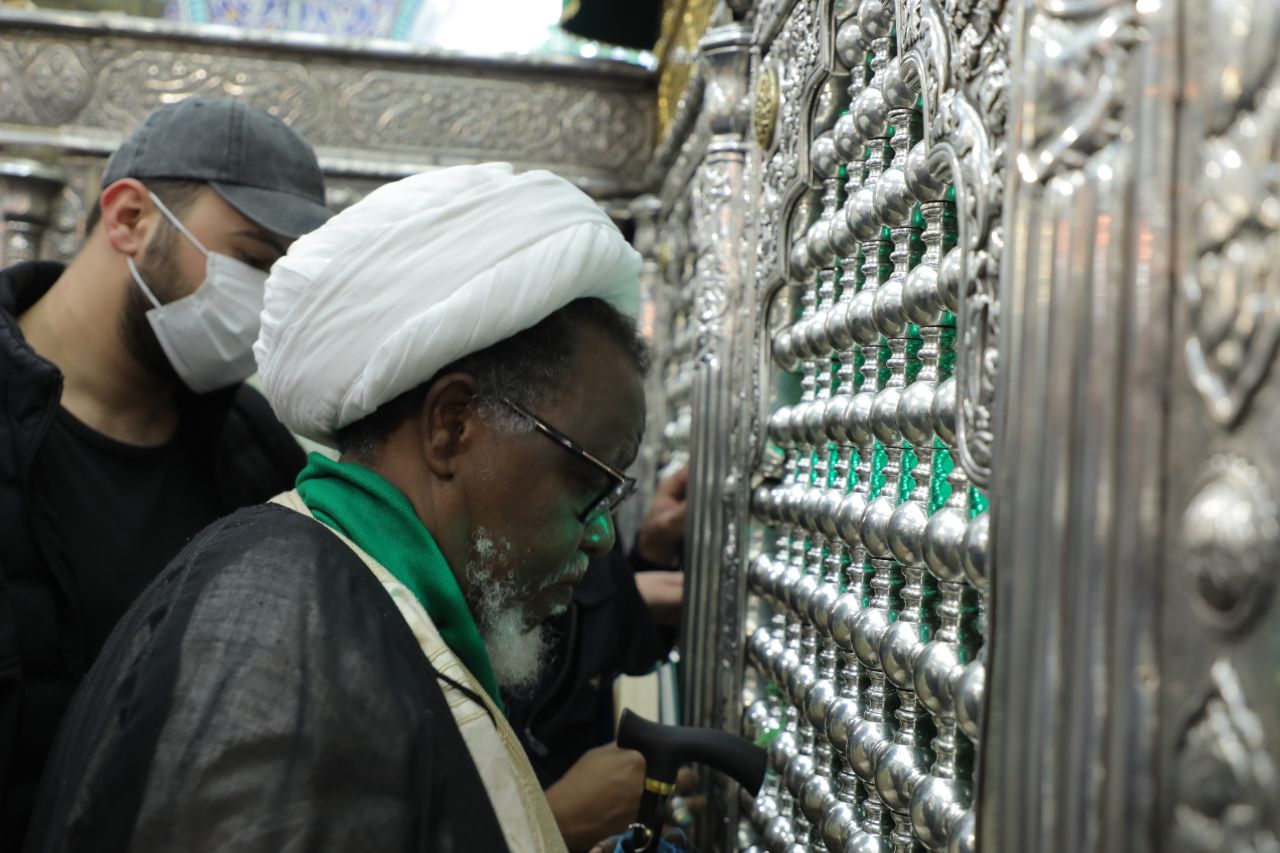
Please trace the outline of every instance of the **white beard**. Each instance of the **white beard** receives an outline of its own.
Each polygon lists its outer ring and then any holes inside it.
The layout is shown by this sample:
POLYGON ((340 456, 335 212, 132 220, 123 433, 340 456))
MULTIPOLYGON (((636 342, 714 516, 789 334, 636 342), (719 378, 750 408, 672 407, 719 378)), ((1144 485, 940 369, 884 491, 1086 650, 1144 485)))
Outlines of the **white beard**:
POLYGON ((484 529, 479 529, 472 537, 472 557, 464 570, 469 586, 469 602, 498 683, 505 693, 517 696, 531 691, 536 684, 544 663, 549 641, 542 623, 526 628, 532 620, 528 612, 527 600, 530 593, 518 585, 511 572, 502 580, 495 577, 494 570, 511 552, 510 542, 503 540, 497 545, 484 529))

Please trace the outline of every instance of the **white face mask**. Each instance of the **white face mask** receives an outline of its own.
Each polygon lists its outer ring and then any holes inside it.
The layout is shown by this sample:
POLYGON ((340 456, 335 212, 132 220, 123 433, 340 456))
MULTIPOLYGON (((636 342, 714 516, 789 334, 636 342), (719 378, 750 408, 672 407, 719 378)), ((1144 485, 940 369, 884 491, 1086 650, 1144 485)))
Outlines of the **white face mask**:
POLYGON ((252 350, 259 331, 267 274, 227 255, 207 250, 155 195, 151 193, 151 199, 176 228, 206 256, 206 270, 204 282, 192 294, 162 305, 142 278, 132 257, 127 258, 128 267, 135 281, 154 306, 146 315, 170 363, 181 379, 193 392, 204 393, 242 382, 254 373, 256 366, 252 350))

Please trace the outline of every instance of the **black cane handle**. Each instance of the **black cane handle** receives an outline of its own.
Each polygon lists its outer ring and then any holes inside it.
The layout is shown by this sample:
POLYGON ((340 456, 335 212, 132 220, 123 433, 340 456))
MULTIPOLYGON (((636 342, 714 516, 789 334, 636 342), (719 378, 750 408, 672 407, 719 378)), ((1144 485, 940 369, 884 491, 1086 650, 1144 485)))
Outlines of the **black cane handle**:
POLYGON ((639 751, 646 759, 646 778, 659 786, 674 785, 679 767, 687 763, 700 763, 727 774, 753 795, 758 793, 765 775, 767 760, 766 752, 743 738, 720 730, 712 729, 664 725, 643 719, 629 710, 624 710, 616 737, 618 746, 639 751))

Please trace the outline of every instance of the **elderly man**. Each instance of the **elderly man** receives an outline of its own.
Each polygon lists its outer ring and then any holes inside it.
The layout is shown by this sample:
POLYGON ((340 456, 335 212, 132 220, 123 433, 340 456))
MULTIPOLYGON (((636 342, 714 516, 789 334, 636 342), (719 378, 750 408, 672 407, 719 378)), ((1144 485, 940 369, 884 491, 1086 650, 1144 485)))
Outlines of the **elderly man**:
POLYGON ((313 454, 292 492, 218 522, 196 537, 126 615, 72 706, 41 794, 29 850, 562 850, 564 845, 533 773, 501 711, 500 692, 531 684, 538 674, 542 619, 566 607, 590 556, 606 554, 615 542, 611 511, 634 485, 624 474, 643 435, 645 349, 635 330, 639 259, 599 208, 573 186, 543 171, 516 175, 504 164, 428 172, 382 188, 297 243, 271 271, 256 354, 267 397, 283 422, 297 432, 339 448, 339 461, 313 454))

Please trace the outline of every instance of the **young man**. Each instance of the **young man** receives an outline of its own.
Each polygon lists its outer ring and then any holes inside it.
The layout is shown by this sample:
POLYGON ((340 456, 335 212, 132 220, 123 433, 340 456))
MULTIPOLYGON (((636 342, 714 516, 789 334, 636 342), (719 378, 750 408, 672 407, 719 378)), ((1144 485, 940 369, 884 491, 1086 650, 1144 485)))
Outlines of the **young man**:
POLYGON ((295 238, 327 220, 322 176, 312 149, 281 122, 239 102, 194 98, 154 111, 109 160, 84 245, 68 266, 31 262, 0 271, 0 541, 0 849, 18 851, 44 761, 70 697, 120 617, 143 589, 199 530, 222 515, 286 489, 304 460, 298 446, 272 416, 262 396, 240 384, 254 371, 252 353, 267 270, 295 238))
POLYGON ((196 537, 128 612, 81 690, 60 735, 35 818, 29 850, 564 850, 551 810, 502 710, 500 691, 534 683, 542 659, 544 619, 566 608, 590 557, 608 553, 615 539, 611 510, 635 485, 625 474, 643 436, 646 351, 635 329, 640 259, 594 201, 546 171, 515 175, 505 163, 438 170, 384 186, 301 240, 271 271, 256 355, 267 396, 283 422, 296 432, 340 449, 340 461, 312 454, 295 490, 218 522, 196 537))

